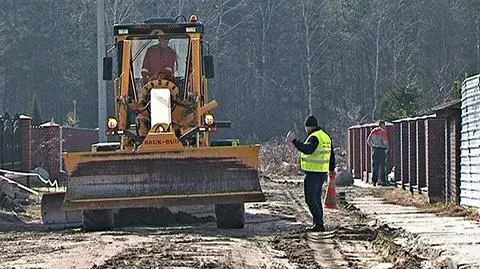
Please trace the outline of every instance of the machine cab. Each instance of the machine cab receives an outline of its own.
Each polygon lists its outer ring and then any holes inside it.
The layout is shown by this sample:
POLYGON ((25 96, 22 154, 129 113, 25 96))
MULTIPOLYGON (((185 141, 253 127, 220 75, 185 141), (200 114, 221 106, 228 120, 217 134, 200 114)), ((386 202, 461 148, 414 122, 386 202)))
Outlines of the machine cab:
MULTIPOLYGON (((114 28, 117 70, 115 78, 112 78, 113 61, 112 57, 104 57, 104 80, 114 79, 115 115, 108 120, 108 128, 107 135, 121 135, 128 144, 141 144, 149 132, 172 132, 179 139, 204 125, 205 117, 211 117, 210 113, 216 106, 215 101, 208 103, 207 94, 207 79, 214 77, 213 56, 207 55, 208 50, 203 41, 203 26, 195 15, 191 15, 188 21, 179 21, 182 16, 172 19, 150 19, 142 23, 115 25, 114 28)), ((209 141, 198 141, 205 143, 209 141)))

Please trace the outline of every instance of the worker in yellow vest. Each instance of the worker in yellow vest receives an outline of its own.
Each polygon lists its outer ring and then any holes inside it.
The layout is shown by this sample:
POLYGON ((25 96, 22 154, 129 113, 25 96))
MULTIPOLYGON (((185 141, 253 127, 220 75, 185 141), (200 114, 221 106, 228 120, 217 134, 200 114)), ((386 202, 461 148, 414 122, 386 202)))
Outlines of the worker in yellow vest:
POLYGON ((295 139, 295 135, 292 131, 287 134, 286 141, 293 144, 301 153, 301 169, 305 172, 304 185, 304 189, 305 201, 313 217, 313 225, 306 230, 317 232, 320 231, 325 231, 323 216, 322 193, 322 188, 324 183, 330 174, 334 174, 335 166, 335 158, 331 138, 318 125, 317 119, 313 116, 308 116, 305 121, 305 129, 308 135, 304 142, 295 139))

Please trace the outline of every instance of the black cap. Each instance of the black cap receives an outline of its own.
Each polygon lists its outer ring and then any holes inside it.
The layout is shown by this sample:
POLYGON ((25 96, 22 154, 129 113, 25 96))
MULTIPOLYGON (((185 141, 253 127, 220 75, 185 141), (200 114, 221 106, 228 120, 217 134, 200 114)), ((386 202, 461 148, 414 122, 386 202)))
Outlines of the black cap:
POLYGON ((318 127, 318 123, 316 118, 313 116, 311 115, 307 117, 305 121, 305 126, 308 127, 318 127))

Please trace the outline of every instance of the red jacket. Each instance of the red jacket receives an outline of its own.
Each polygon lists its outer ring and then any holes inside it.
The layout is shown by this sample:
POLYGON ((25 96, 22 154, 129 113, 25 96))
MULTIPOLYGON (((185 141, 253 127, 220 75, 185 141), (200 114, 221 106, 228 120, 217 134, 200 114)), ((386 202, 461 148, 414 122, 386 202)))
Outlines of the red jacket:
POLYGON ((161 48, 157 46, 149 48, 146 53, 143 64, 142 69, 142 73, 145 73, 149 78, 153 76, 158 74, 163 78, 173 78, 176 70, 177 60, 176 53, 170 48, 161 48))
POLYGON ((372 130, 367 139, 367 144, 372 147, 375 148, 383 148, 387 149, 389 148, 387 131, 379 127, 376 127, 376 128, 372 130))

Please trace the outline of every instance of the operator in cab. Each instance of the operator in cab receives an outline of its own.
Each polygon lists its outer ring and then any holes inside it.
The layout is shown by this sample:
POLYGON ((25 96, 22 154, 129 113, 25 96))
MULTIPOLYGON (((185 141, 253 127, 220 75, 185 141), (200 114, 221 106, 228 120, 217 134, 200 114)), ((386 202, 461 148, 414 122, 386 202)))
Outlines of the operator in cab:
POLYGON ((155 45, 148 48, 144 59, 141 71, 142 77, 142 81, 144 84, 153 79, 164 79, 173 80, 174 78, 177 66, 177 56, 174 50, 169 47, 169 41, 167 37, 159 34, 158 39, 159 43, 155 45))

